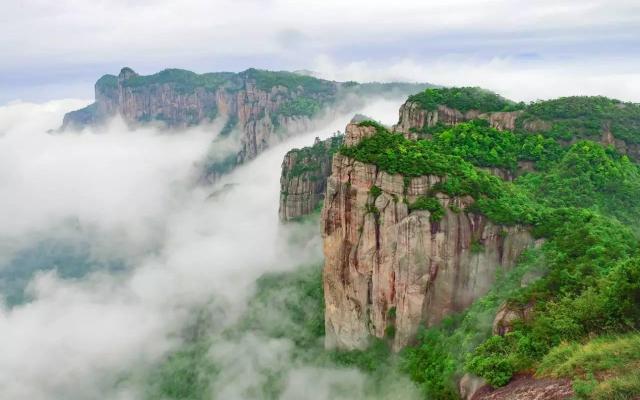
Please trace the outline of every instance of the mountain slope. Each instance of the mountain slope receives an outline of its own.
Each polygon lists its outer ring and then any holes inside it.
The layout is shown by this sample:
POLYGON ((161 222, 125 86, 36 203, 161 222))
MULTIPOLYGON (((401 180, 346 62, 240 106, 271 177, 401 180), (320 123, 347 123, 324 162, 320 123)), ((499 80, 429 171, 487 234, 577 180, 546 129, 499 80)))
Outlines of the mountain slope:
POLYGON ((119 115, 131 125, 150 123, 162 124, 171 128, 179 128, 209 122, 221 117, 225 122, 218 140, 229 140, 235 149, 227 154, 212 158, 206 167, 209 177, 226 172, 235 165, 254 158, 261 152, 288 134, 310 130, 313 125, 313 118, 321 115, 328 110, 350 110, 355 104, 363 101, 362 96, 403 96, 423 90, 429 84, 389 83, 385 84, 375 83, 360 84, 355 82, 340 83, 284 71, 279 72, 251 69, 239 73, 223 72, 199 74, 181 69, 168 69, 152 75, 142 76, 128 68, 123 68, 118 75, 105 75, 95 83, 95 102, 85 108, 68 113, 64 118, 62 129, 75 129, 103 123, 113 116, 119 115))
MULTIPOLYGON (((572 97, 529 105, 517 104, 474 88, 431 89, 403 104, 395 133, 371 121, 348 125, 343 147, 334 157, 323 208, 321 225, 326 260, 324 273, 326 346, 344 348, 365 348, 373 336, 384 340, 396 350, 402 350, 399 367, 421 386, 428 398, 459 398, 458 382, 465 373, 478 375, 492 386, 504 386, 517 373, 528 373, 555 360, 565 342, 581 343, 591 338, 636 331, 640 326, 640 271, 637 221, 640 217, 640 166, 631 160, 628 150, 640 137, 634 123, 640 118, 639 106, 606 99, 623 113, 576 114, 574 107, 594 109, 603 99, 572 97), (587 125, 593 129, 585 132, 585 118, 596 119, 587 125), (610 135, 627 147, 603 139, 610 135), (549 123, 532 122, 531 115, 549 123), (543 106, 544 114, 534 110, 543 106)), ((586 376, 580 372, 553 374, 574 379, 574 390, 587 398, 602 398, 599 393, 626 399, 640 394, 631 375, 619 376, 614 387, 606 384, 623 370, 611 369, 611 375, 586 376), (580 386, 583 379, 593 379, 591 386, 580 386)), ((489 398, 503 398, 497 392, 489 398)))

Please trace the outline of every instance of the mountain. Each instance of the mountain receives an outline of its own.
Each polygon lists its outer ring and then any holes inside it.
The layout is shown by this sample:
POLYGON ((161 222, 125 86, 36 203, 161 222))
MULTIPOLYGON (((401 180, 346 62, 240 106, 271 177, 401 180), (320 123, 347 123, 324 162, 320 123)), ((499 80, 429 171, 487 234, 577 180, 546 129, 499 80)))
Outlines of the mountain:
POLYGON ((343 135, 338 134, 321 142, 317 137, 313 146, 291 150, 285 155, 282 166, 279 215, 281 221, 285 222, 298 219, 317 210, 324 197, 327 179, 331 172, 331 162, 334 154, 342 144, 343 135))
MULTIPOLYGON (((640 105, 599 97, 568 97, 528 104, 516 103, 479 88, 437 88, 411 96, 401 108, 398 123, 391 129, 369 120, 348 124, 342 145, 332 157, 320 221, 324 245, 325 346, 343 351, 375 352, 380 340, 399 353, 398 366, 431 398, 503 399, 524 398, 517 393, 564 398, 577 394, 584 398, 631 398, 640 394, 639 375, 626 366, 639 364, 640 292, 640 228, 640 166, 636 163, 640 138, 640 105)), ((295 186, 310 194, 323 185, 316 180, 327 174, 327 162, 302 162, 295 186)), ((291 164, 284 162, 283 178, 291 175, 291 164)), ((297 216, 312 207, 294 207, 297 216)))
POLYGON ((225 124, 220 133, 220 140, 231 137, 235 150, 212 158, 206 167, 208 176, 226 172, 235 165, 254 158, 262 151, 288 134, 309 130, 313 125, 313 118, 321 115, 329 110, 348 110, 362 100, 362 96, 405 96, 433 85, 428 84, 335 82, 297 73, 251 69, 239 73, 221 72, 199 74, 181 69, 167 69, 153 75, 143 76, 126 67, 117 75, 104 75, 95 83, 95 102, 85 108, 65 114, 62 130, 77 129, 89 125, 98 125, 118 114, 129 124, 159 123, 171 128, 180 128, 212 121, 219 117, 224 118, 225 124))

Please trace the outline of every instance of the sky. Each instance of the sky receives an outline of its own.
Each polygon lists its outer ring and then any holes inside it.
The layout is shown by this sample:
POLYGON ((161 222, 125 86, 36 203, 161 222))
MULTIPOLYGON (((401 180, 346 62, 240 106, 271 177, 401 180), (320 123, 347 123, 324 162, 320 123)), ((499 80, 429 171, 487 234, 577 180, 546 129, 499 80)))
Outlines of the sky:
POLYGON ((640 103, 640 2, 633 0, 496 0, 404 1, 352 0, 295 1, 291 0, 56 0, 3 1, 0 21, 0 105, 18 100, 39 102, 62 98, 93 99, 93 82, 103 74, 118 73, 121 67, 128 66, 143 74, 153 73, 168 67, 184 68, 198 72, 239 71, 252 67, 276 70, 309 69, 328 79, 370 81, 407 80, 452 85, 478 85, 494 90, 513 99, 526 101, 572 94, 600 94, 640 103))

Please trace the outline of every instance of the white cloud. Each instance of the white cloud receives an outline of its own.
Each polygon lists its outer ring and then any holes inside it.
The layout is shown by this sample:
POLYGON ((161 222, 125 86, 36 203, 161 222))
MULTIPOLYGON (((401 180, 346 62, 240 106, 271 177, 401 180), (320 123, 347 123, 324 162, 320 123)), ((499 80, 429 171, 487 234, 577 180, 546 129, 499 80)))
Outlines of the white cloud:
MULTIPOLYGON (((193 186, 194 163, 203 156, 216 129, 204 127, 181 133, 161 133, 149 128, 132 132, 116 121, 101 133, 50 135, 45 130, 58 125, 64 112, 81 102, 65 101, 39 105, 22 103, 0 107, 0 214, 3 243, 24 245, 34 232, 55 236, 58 222, 73 219, 80 227, 91 226, 96 235, 87 240, 109 243, 112 254, 126 257, 132 269, 120 273, 97 272, 81 279, 63 280, 53 272, 37 274, 28 287, 33 301, 11 308, 0 306, 0 398, 43 400, 53 399, 140 398, 136 388, 127 382, 130 373, 150 366, 177 344, 180 331, 191 318, 193 310, 214 299, 216 330, 234 321, 243 310, 257 277, 266 271, 285 270, 298 264, 320 260, 320 243, 316 234, 309 246, 288 246, 289 229, 277 225, 280 167, 283 155, 289 148, 309 145, 315 136, 327 136, 337 129, 343 129, 351 115, 339 115, 319 131, 300 135, 264 153, 254 161, 234 171, 213 188, 193 186), (211 199, 211 191, 220 193, 211 199)), ((361 111, 392 123, 396 118, 400 100, 375 102, 361 111)), ((288 355, 285 343, 262 355, 265 362, 288 355)))
MULTIPOLYGON (((546 72, 558 74, 552 68, 613 67, 607 72, 615 76, 637 64, 638 38, 640 34, 640 8, 634 0, 544 1, 507 0, 403 1, 398 2, 362 0, 351 1, 229 0, 205 1, 199 0, 119 1, 61 0, 57 1, 7 2, 0 17, 0 51, 3 55, 0 78, 1 102, 20 97, 54 96, 65 91, 59 85, 64 82, 72 93, 90 94, 91 83, 104 73, 116 73, 121 66, 128 65, 143 73, 152 73, 167 67, 180 67, 205 72, 223 69, 239 70, 251 67, 292 70, 311 67, 312 60, 319 55, 326 55, 342 64, 363 61, 380 65, 391 65, 402 59, 410 59, 417 64, 446 60, 451 56, 477 57, 482 60, 536 54, 546 72), (608 58, 619 58, 617 63, 607 62, 608 58)), ((438 82, 430 74, 421 74, 416 80, 438 82)), ((525 61, 516 68, 529 69, 538 67, 525 61)))
POLYGON ((640 102, 640 72, 629 63, 618 60, 604 60, 599 64, 592 65, 576 62, 558 64, 541 62, 535 63, 523 63, 511 58, 495 58, 488 60, 464 57, 451 57, 428 62, 417 62, 411 59, 385 62, 362 62, 340 63, 328 57, 316 57, 314 69, 324 77, 337 80, 384 81, 398 80, 405 81, 427 81, 449 86, 479 86, 490 89, 504 96, 517 101, 528 101, 574 95, 603 95, 627 101, 640 102))

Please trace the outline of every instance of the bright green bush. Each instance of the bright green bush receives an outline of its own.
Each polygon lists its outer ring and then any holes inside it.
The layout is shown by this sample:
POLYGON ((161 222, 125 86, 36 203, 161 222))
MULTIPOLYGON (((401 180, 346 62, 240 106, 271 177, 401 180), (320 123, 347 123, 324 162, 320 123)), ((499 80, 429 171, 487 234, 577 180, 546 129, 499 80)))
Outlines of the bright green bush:
POLYGON ((417 103, 427 110, 436 110, 439 105, 444 105, 465 112, 471 110, 477 110, 482 112, 499 111, 515 110, 523 107, 523 104, 517 104, 487 90, 476 87, 456 87, 452 88, 431 88, 409 97, 408 101, 417 103))

